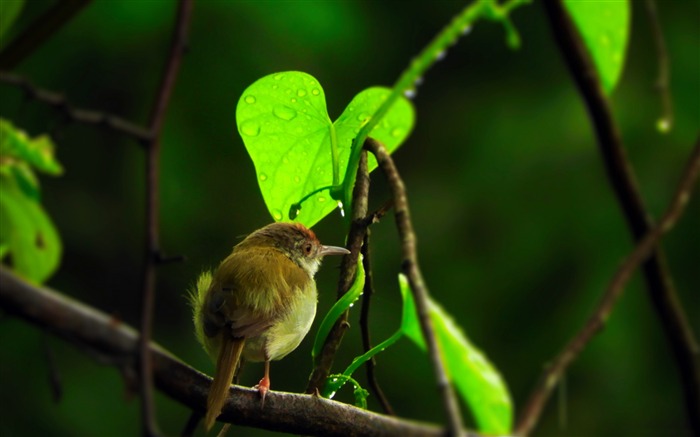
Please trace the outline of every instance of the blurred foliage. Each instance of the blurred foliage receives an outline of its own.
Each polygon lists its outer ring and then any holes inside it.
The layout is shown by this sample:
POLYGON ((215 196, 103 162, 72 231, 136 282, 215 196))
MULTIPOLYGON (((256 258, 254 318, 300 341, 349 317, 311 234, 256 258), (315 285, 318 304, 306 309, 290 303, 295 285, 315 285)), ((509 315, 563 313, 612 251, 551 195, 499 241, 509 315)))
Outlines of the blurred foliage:
POLYGON ((44 135, 32 139, 5 119, 0 117, 0 261, 9 266, 18 274, 35 283, 42 283, 54 272, 60 263, 61 249, 60 238, 53 224, 41 206, 39 182, 33 170, 52 175, 61 175, 63 170, 54 156, 54 144, 48 136, 44 135))
MULTIPOLYGON (((552 39, 541 6, 535 3, 512 14, 523 44, 517 52, 504 47, 501 27, 480 22, 427 73, 413 100, 417 115, 413 134, 394 156, 407 186, 422 267, 431 292, 488 355, 508 383, 517 413, 544 365, 584 321, 622 257, 632 249, 630 236, 605 177, 587 114, 552 39)), ((164 252, 187 254, 188 262, 159 268, 155 339, 194 367, 210 373, 213 365, 195 340, 185 294, 202 270, 216 265, 245 234, 271 221, 259 191, 255 169, 236 130, 235 109, 243 90, 261 76, 280 71, 307 71, 326 86, 328 115, 334 120, 357 92, 375 85, 391 84, 432 37, 464 6, 465 2, 317 2, 225 1, 196 1, 190 44, 167 116, 162 150, 161 229, 164 252)), ((139 319, 144 213, 144 158, 142 148, 133 140, 91 127, 67 124, 53 111, 24 97, 23 92, 0 84, 0 114, 31 134, 53 131, 60 161, 68 171, 63 177, 42 180, 42 202, 60 231, 65 249, 61 268, 48 284, 135 326, 139 319)), ((602 334, 595 338, 567 374, 567 422, 561 423, 553 398, 535 435, 688 435, 676 368, 642 282, 636 276, 602 334)), ((62 91, 75 105, 112 112, 139 123, 147 120, 167 52, 175 10, 173 1, 95 2, 21 64, 16 72, 45 88, 62 91)), ((661 102, 654 90, 658 65, 646 10, 633 2, 626 66, 613 95, 613 107, 644 198, 657 218, 668 202, 700 126, 700 60, 692 47, 700 47, 699 2, 657 2, 669 53, 675 120, 672 132, 660 136, 654 126, 661 102)), ((40 332, 17 319, 2 318, 1 435, 122 436, 140 432, 138 399, 123 395, 125 384, 117 369, 101 365, 61 340, 50 341, 65 390, 60 404, 52 403, 40 332)), ((443 416, 427 358, 408 341, 400 341, 377 357, 379 381, 400 416, 438 422, 443 416)), ((395 277, 401 261, 392 217, 372 227, 375 295, 370 316, 374 341, 389 337, 401 321, 401 299, 395 277)), ((663 243, 676 286, 696 332, 700 331, 700 277, 697 273, 700 203, 695 196, 682 220, 663 243)), ((311 340, 307 338, 296 352, 271 366, 275 390, 302 391, 307 382, 311 340)), ((160 425, 169 435, 179 434, 190 412, 172 400, 157 396, 160 425)), ((319 315, 333 304, 337 277, 332 260, 318 273, 319 315)), ((333 213, 314 227, 325 244, 340 244, 344 236, 343 218, 333 213)), ((48 0, 27 2, 7 38, 12 38, 53 3, 48 0)), ((335 363, 347 363, 361 353, 358 324, 354 318, 335 363)), ((385 182, 374 174, 370 210, 382 204, 389 195, 385 182)), ((251 386, 260 378, 262 367, 247 365, 241 383, 251 386)), ((353 394, 341 391, 337 398, 353 403, 353 394)), ((266 431, 244 430, 244 435, 270 435, 266 431)), ((368 408, 378 410, 375 398, 368 396, 368 408)), ((352 376, 366 388, 362 371, 352 376)))

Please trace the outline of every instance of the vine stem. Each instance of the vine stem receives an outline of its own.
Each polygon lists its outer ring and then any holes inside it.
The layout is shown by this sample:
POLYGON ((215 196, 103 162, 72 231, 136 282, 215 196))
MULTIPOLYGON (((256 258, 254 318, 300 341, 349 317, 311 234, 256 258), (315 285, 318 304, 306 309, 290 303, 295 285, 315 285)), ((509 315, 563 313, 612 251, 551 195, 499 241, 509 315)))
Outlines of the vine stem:
MULTIPOLYGON (((602 89, 596 70, 561 0, 545 0, 543 3, 556 41, 588 110, 607 175, 635 241, 639 242, 655 228, 640 195, 632 168, 622 144, 622 139, 608 100, 602 89)), ((690 425, 696 435, 700 435, 700 348, 679 299, 661 248, 657 246, 641 266, 652 304, 658 316, 677 364, 690 425)))
POLYGON ((698 138, 693 152, 688 160, 686 167, 678 187, 659 225, 650 230, 643 238, 639 240, 634 250, 629 254, 613 276, 593 313, 585 324, 544 372, 537 386, 526 403, 517 425, 515 434, 519 436, 526 436, 531 432, 540 417, 543 407, 569 365, 574 361, 596 333, 604 327, 621 295, 628 280, 639 265, 646 260, 659 243, 661 237, 672 229, 684 211, 700 173, 700 138, 698 138))
POLYGON ((405 186, 397 169, 386 148, 378 141, 368 137, 364 146, 374 155, 390 186, 394 205, 394 211, 397 228, 401 242, 402 262, 402 270, 408 279, 415 303, 422 334, 425 340, 432 364, 437 385, 448 420, 448 428, 451 436, 460 436, 464 435, 463 423, 457 398, 453 387, 448 378, 445 366, 442 360, 432 322, 430 318, 428 302, 429 293, 421 272, 417 257, 416 237, 413 229, 405 186))
POLYGON ((143 424, 142 433, 147 436, 159 436, 153 397, 153 369, 152 358, 149 350, 152 331, 155 297, 156 266, 162 260, 159 244, 159 163, 161 144, 161 135, 167 109, 179 70, 183 54, 186 48, 189 25, 191 18, 193 0, 181 0, 179 4, 169 53, 150 119, 151 140, 147 144, 146 169, 146 228, 147 232, 145 253, 142 294, 141 331, 139 342, 140 359, 139 377, 142 399, 142 416, 143 424))
POLYGON ((509 34, 509 40, 517 44, 517 36, 509 20, 509 14, 519 6, 530 2, 527 0, 509 0, 501 5, 495 0, 476 0, 465 8, 426 46, 401 75, 393 87, 391 93, 363 127, 353 141, 351 154, 343 181, 343 202, 348 208, 353 204, 351 196, 360 155, 366 140, 374 128, 383 118, 395 102, 409 90, 413 90, 429 68, 444 56, 445 51, 451 46, 455 44, 460 36, 466 34, 477 20, 481 18, 502 22, 509 34))

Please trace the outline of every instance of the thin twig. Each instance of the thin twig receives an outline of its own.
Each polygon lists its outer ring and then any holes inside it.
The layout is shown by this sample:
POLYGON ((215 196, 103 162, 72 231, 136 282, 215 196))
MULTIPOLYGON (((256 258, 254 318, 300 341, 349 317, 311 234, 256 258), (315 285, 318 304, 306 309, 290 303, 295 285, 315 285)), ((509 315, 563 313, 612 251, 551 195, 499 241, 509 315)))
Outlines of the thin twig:
POLYGON ((659 225, 654 228, 639 241, 634 250, 617 270, 607 287, 595 310, 586 323, 566 346, 553 362, 544 372, 537 386, 523 409, 515 434, 519 436, 527 436, 535 426, 541 414, 543 407, 568 366, 575 360, 594 335, 602 329, 611 315, 615 304, 623 293, 625 285, 640 263, 647 259, 649 255, 657 245, 663 235, 671 230, 683 212, 689 200, 700 170, 700 137, 688 162, 680 183, 666 212, 659 225))
POLYGON ((92 0, 64 0, 53 3, 55 4, 32 23, 0 53, 0 69, 10 69, 14 68, 44 42, 67 23, 92 0))
MULTIPOLYGON (((367 214, 369 186, 369 175, 367 167, 367 158, 366 153, 360 159, 355 186, 353 192, 353 201, 352 220, 347 240, 346 247, 351 253, 344 256, 341 262, 337 298, 340 299, 350 288, 354 280, 358 258, 366 229, 360 222, 367 214)), ((309 379, 306 391, 308 393, 314 393, 323 389, 333 363, 334 358, 346 331, 349 326, 348 320, 348 311, 345 311, 334 325, 325 341, 320 354, 316 359, 315 366, 309 379)))
MULTIPOLYGON (((556 40, 585 102, 593 124, 608 178, 636 242, 640 240, 652 230, 653 223, 643 203, 612 112, 609 101, 603 91, 594 66, 588 54, 560 0, 545 0, 544 4, 556 40)), ((700 435, 700 349, 674 286, 663 252, 659 246, 643 264, 642 268, 649 296, 659 317, 679 370, 680 384, 684 393, 686 408, 691 427, 696 435, 700 435)))
POLYGON ((657 54, 658 66, 658 77, 655 86, 656 91, 660 94, 662 109, 662 114, 657 123, 657 127, 663 132, 666 132, 672 128, 674 119, 670 88, 670 63, 663 33, 661 27, 655 0, 646 0, 646 7, 657 54))
MULTIPOLYGON (((446 429, 430 424, 385 416, 335 401, 312 396, 271 391, 267 394, 265 408, 261 410, 258 390, 235 386, 231 390, 231 394, 219 420, 225 422, 233 422, 239 425, 303 435, 336 436, 394 436, 398 437, 419 436, 432 437, 444 436, 446 429)), ((0 306, 10 315, 20 317, 35 325, 48 328, 50 332, 80 347, 80 351, 91 349, 97 354, 111 356, 113 364, 132 360, 138 355, 138 332, 108 315, 48 288, 35 286, 21 279, 4 267, 0 266, 0 306)), ((203 412, 206 407, 206 399, 211 379, 183 363, 156 343, 150 344, 156 387, 170 398, 191 409, 203 412)), ((475 432, 468 435, 476 437, 475 432)))
POLYGON ((63 391, 62 386, 61 377, 53 351, 48 339, 48 332, 44 331, 41 333, 42 341, 42 347, 44 351, 44 354, 48 368, 48 375, 49 385, 51 389, 52 398, 54 402, 58 403, 62 398, 63 391))
MULTIPOLYGON (((372 274, 370 250, 370 236, 371 230, 367 228, 364 238, 362 249, 363 261, 363 265, 365 272, 365 282, 362 297, 362 303, 359 323, 361 331, 363 347, 363 353, 368 352, 372 347, 369 325, 369 314, 371 298, 374 293, 372 274)), ((394 416, 395 413, 378 382, 375 373, 376 361, 374 356, 365 363, 368 386, 377 398, 379 403, 386 414, 394 416)))
POLYGON ((422 331, 433 367, 437 385, 449 423, 448 427, 452 436, 459 436, 463 434, 463 423, 456 395, 447 375, 445 367, 440 354, 428 307, 429 292, 422 276, 417 257, 416 238, 413 228, 404 184, 397 169, 385 147, 378 141, 368 137, 363 146, 373 153, 390 186, 394 203, 394 208, 396 223, 401 242, 402 258, 402 270, 407 277, 412 291, 422 331))
POLYGON ((151 356, 148 352, 151 337, 154 311, 156 268, 160 261, 159 230, 159 160, 161 144, 161 135, 163 124, 183 55, 186 47, 193 0, 181 0, 178 7, 169 55, 149 122, 151 139, 148 145, 146 161, 146 220, 147 236, 146 240, 142 296, 140 352, 140 366, 139 373, 142 398, 143 434, 148 436, 159 435, 154 406, 152 385, 152 369, 151 356))
POLYGON ((141 142, 146 143, 151 141, 151 132, 136 124, 111 114, 97 111, 78 108, 69 103, 63 95, 54 92, 39 88, 23 77, 5 72, 0 72, 0 82, 20 88, 25 95, 33 100, 43 103, 55 110, 59 112, 69 121, 83 124, 100 126, 118 133, 126 134, 141 142))

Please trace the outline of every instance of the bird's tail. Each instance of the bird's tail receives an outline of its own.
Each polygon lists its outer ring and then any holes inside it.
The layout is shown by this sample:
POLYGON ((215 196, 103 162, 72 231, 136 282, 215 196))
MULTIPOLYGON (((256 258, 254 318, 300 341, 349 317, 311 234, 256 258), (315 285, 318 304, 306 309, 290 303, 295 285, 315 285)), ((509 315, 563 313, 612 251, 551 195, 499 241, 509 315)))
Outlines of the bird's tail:
POLYGON ((215 375, 207 399, 207 410, 204 423, 208 433, 221 411, 227 397, 228 391, 231 383, 244 346, 245 338, 233 338, 225 333, 222 341, 217 361, 215 375))

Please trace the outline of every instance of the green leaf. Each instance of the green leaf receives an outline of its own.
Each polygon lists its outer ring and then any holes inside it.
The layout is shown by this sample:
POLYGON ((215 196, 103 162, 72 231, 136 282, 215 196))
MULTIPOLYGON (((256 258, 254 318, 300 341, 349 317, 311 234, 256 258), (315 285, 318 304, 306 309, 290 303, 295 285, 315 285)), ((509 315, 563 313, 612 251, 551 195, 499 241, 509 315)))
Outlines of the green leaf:
POLYGON ((604 90, 609 96, 615 87, 623 69, 630 29, 630 4, 628 0, 589 1, 572 0, 565 0, 564 4, 578 29, 595 65, 604 90))
POLYGON ((0 47, 3 47, 6 43, 5 35, 15 21, 24 5, 24 0, 2 0, 0 3, 0 47))
MULTIPOLYGON (((502 377, 481 351, 471 344, 461 329, 447 312, 435 302, 429 300, 430 316, 448 376, 453 382, 459 394, 472 411, 480 432, 488 434, 510 434, 512 422, 512 400, 502 377)), ((402 324, 407 331, 407 336, 413 340, 422 350, 426 350, 424 338, 415 331, 419 324, 415 310, 411 321, 402 324)), ((400 274, 400 285, 405 298, 411 296, 409 282, 400 274)))
POLYGON ((38 202, 24 194, 15 181, 2 174, 0 178, 0 246, 5 248, 3 256, 11 255, 11 263, 14 270, 22 276, 37 283, 45 281, 55 270, 58 266, 62 249, 59 237, 50 219, 45 213, 38 202))
MULTIPOLYGON (((367 409, 367 399, 369 395, 368 391, 362 388, 360 384, 356 380, 349 376, 344 374, 333 374, 328 376, 327 381, 331 382, 331 385, 340 389, 345 383, 350 382, 353 386, 353 392, 355 400, 355 406, 360 408, 367 409)), ((328 395, 324 394, 323 397, 333 398, 337 390, 335 390, 328 395)))
MULTIPOLYGON (((302 203, 295 220, 311 227, 338 206, 331 197, 329 189, 342 183, 341 177, 347 168, 353 139, 391 92, 388 88, 370 88, 358 94, 334 123, 327 113, 324 90, 315 78, 303 72, 290 71, 268 75, 256 81, 245 90, 237 105, 236 118, 238 130, 253 161, 261 191, 267 207, 275 221, 288 220, 289 214, 307 196, 312 195, 302 203)), ((414 111, 409 101, 403 98, 395 103, 371 134, 393 151, 403 142, 412 129, 414 118, 414 111)), ((376 161, 371 161, 370 168, 376 168, 376 161)))
POLYGON ((359 298, 363 291, 365 279, 365 275, 364 268, 362 264, 362 256, 360 255, 357 262, 357 269, 354 281, 351 287, 331 308, 324 318, 317 332, 312 351, 312 358, 315 359, 320 354, 324 343, 333 326, 341 315, 354 304, 355 301, 359 298))
POLYGON ((7 120, 0 118, 0 167, 10 166, 18 162, 24 162, 38 170, 51 175, 60 175, 63 171, 62 167, 59 162, 55 159, 54 152, 55 145, 47 135, 42 135, 32 139, 27 136, 26 133, 18 129, 7 120))

